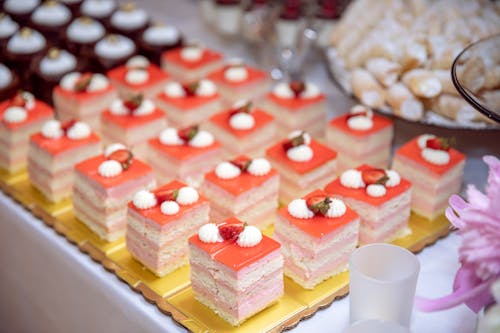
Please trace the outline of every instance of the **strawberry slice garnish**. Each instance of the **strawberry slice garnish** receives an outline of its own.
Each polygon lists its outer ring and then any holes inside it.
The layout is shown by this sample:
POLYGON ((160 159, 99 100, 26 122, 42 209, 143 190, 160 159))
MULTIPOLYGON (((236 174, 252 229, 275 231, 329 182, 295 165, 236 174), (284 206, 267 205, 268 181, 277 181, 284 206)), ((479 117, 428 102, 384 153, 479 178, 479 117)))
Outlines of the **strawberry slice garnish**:
POLYGON ((185 92, 187 96, 195 96, 196 94, 196 92, 199 86, 199 82, 191 82, 193 83, 186 84, 182 86, 184 91, 185 92))
POLYGON ((331 200, 328 196, 322 195, 316 195, 311 197, 306 200, 306 203, 309 209, 316 214, 321 213, 319 214, 326 215, 330 207, 331 200))
POLYGON ((247 170, 251 163, 251 159, 246 157, 238 157, 238 158, 231 160, 230 163, 234 165, 240 169, 241 171, 245 171, 247 170))
POLYGON ((374 168, 373 169, 363 170, 362 173, 362 178, 363 182, 367 185, 374 184, 378 184, 385 185, 385 184, 389 179, 385 171, 386 170, 374 168))
POLYGON ((300 96, 300 94, 306 90, 306 86, 304 82, 302 81, 292 81, 289 85, 290 88, 294 94, 296 98, 300 96))
POLYGON ((348 119, 356 117, 361 116, 366 117, 370 117, 369 112, 367 111, 359 111, 361 112, 357 112, 348 114, 346 120, 350 120, 348 119))
POLYGON ((166 201, 175 201, 178 195, 179 191, 178 189, 170 189, 166 190, 161 190, 154 192, 154 194, 157 200, 158 204, 160 204, 166 201))
POLYGON ((188 142, 194 138, 197 134, 199 130, 199 126, 198 125, 194 125, 189 127, 181 129, 178 130, 178 134, 179 138, 180 138, 186 142, 188 142))
POLYGON ((231 109, 230 114, 230 116, 232 116, 238 113, 244 112, 245 113, 251 113, 252 107, 252 103, 253 102, 249 101, 243 105, 242 106, 231 109))
POLYGON ((219 228, 219 232, 221 236, 224 240, 229 240, 236 241, 240 233, 244 230, 244 225, 242 224, 227 224, 217 227, 219 228))
POLYGON ((10 101, 11 106, 25 107, 27 102, 26 97, 25 99, 23 91, 19 91, 16 95, 12 97, 11 102, 10 101))
POLYGON ((294 147, 305 144, 305 141, 304 132, 301 132, 300 134, 284 142, 282 145, 285 152, 294 147))
POLYGON ((426 147, 432 149, 448 151, 455 142, 454 138, 435 137, 435 138, 428 139, 426 142, 426 147))
POLYGON ((71 127, 73 127, 77 121, 78 120, 73 119, 71 120, 64 122, 66 123, 61 124, 61 129, 65 132, 63 133, 67 133, 71 127))
POLYGON ((144 97, 141 93, 130 96, 127 100, 125 100, 123 104, 129 110, 129 114, 132 115, 137 108, 139 108, 142 103, 144 99, 144 97))
POLYGON ((133 156, 132 152, 126 149, 120 149, 113 152, 113 153, 108 156, 108 160, 114 160, 120 163, 122 167, 123 170, 127 170, 130 166, 132 162, 133 156))
POLYGON ((92 80, 93 74, 89 72, 85 73, 83 73, 77 80, 75 83, 74 90, 77 92, 83 92, 87 90, 92 80))

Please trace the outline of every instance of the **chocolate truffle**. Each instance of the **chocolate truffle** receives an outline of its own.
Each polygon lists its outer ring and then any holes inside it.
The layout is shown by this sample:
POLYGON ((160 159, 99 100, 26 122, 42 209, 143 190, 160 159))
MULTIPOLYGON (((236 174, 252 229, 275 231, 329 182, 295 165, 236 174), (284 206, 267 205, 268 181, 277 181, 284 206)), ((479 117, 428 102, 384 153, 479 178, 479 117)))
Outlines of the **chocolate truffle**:
POLYGON ((149 16, 145 10, 137 7, 133 2, 131 2, 121 6, 111 17, 110 26, 112 32, 126 36, 130 38, 135 41, 139 38, 143 31, 148 27, 149 23, 149 16))
POLYGON ((115 11, 117 7, 117 4, 115 0, 84 0, 80 8, 81 15, 90 17, 101 22, 106 26, 109 26, 109 22, 112 15, 115 11))
POLYGON ((0 61, 5 61, 5 56, 6 46, 8 41, 19 29, 19 25, 15 21, 11 19, 11 17, 0 11, 0 61))
POLYGON ((3 101, 14 96, 17 91, 20 87, 19 85, 19 81, 18 77, 15 72, 11 71, 8 67, 1 63, 0 64, 0 101, 3 101))
POLYGON ((132 56, 136 54, 136 46, 132 40, 122 35, 112 34, 108 35, 97 43, 94 49, 94 55, 99 67, 98 71, 105 72, 113 68, 123 64, 132 56))
POLYGON ((73 17, 81 15, 80 14, 80 7, 83 1, 84 0, 60 0, 64 5, 69 8, 71 12, 73 16, 73 17))
POLYGON ((41 32, 45 37, 50 46, 56 46, 61 45, 62 39, 62 33, 69 23, 72 17, 71 11, 64 5, 53 0, 46 1, 31 14, 31 24, 33 28, 41 32))
POLYGON ((160 24, 154 24, 144 31, 139 40, 139 45, 142 53, 153 62, 160 66, 162 52, 169 50, 182 45, 183 41, 180 31, 176 27, 160 24))
POLYGON ((24 26, 28 24, 30 20, 30 17, 35 8, 39 6, 41 1, 39 0, 6 0, 3 7, 3 10, 22 26, 24 26))
POLYGON ((81 17, 76 19, 70 24, 66 30, 66 44, 69 51, 75 55, 81 60, 81 64, 84 71, 92 71, 96 69, 97 65, 93 58, 94 52, 94 48, 97 42, 103 38, 106 32, 104 26, 98 21, 88 17, 81 17))

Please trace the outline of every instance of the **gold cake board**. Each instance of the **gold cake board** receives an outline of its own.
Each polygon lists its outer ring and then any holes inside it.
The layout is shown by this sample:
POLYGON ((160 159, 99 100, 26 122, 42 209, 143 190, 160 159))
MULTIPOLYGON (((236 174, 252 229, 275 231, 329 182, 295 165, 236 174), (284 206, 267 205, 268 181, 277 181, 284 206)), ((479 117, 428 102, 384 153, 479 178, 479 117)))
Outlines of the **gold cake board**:
MULTIPOLYGON (((102 240, 74 216, 70 199, 55 203, 48 202, 41 193, 32 186, 25 171, 11 175, 0 171, 0 187, 2 191, 20 203, 35 216, 39 218, 92 258, 127 284, 135 291, 141 293, 146 300, 155 305, 164 313, 172 316, 175 321, 193 332, 278 332, 296 325, 300 320, 310 317, 321 308, 328 306, 335 300, 348 294, 349 273, 345 272, 337 275, 321 283, 312 290, 306 290, 287 277, 284 280, 284 296, 274 304, 250 318, 236 328, 231 326, 194 298, 189 279, 189 264, 161 278, 157 277, 132 257, 125 247, 125 237, 111 243, 102 240)), ((450 225, 444 214, 432 221, 412 213, 409 223, 411 234, 395 240, 394 244, 404 247, 416 253, 451 233, 450 225)), ((273 230, 270 228, 263 233, 272 234, 273 230)))

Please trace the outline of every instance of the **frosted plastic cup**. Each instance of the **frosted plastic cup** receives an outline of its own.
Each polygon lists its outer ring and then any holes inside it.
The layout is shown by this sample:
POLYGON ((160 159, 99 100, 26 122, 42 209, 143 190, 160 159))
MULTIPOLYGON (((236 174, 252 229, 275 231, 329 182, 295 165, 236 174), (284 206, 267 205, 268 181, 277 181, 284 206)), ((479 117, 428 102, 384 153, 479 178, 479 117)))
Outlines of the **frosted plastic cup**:
POLYGON ((411 333, 411 331, 407 328, 395 323, 377 320, 367 320, 359 322, 352 325, 342 332, 344 333, 411 333))
POLYGON ((376 319, 383 321, 397 323, 405 327, 409 327, 413 306, 416 286, 420 265, 416 256, 406 249, 390 244, 371 244, 359 248, 352 253, 350 259, 350 324, 365 320, 376 319))

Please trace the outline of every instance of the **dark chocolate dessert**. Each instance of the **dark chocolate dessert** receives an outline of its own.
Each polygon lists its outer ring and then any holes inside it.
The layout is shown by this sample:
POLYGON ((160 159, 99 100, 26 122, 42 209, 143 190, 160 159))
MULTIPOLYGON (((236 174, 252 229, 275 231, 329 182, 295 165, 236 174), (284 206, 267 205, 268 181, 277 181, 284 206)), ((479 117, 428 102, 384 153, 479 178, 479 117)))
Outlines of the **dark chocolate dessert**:
POLYGON ((103 25, 97 21, 89 17, 81 17, 76 19, 70 24, 66 30, 66 43, 68 50, 79 58, 84 71, 91 71, 95 70, 97 66, 93 60, 94 50, 96 43, 104 37, 106 31, 103 25))
POLYGON ((12 71, 6 66, 0 62, 0 102, 1 102, 15 95, 20 88, 19 83, 19 79, 16 73, 12 71))
POLYGON ((136 54, 136 46, 132 40, 122 35, 110 34, 105 37, 96 44, 94 50, 94 56, 99 67, 97 71, 104 72, 123 64, 132 56, 136 54))
POLYGON ((43 34, 51 46, 55 46, 62 45, 62 33, 71 20, 72 16, 71 12, 65 5, 53 0, 47 0, 32 13, 31 18, 31 26, 43 34))
POLYGON ((182 45, 183 41, 180 31, 176 27, 160 24, 154 24, 145 30, 141 36, 138 43, 142 53, 153 62, 160 66, 162 53, 182 45))
POLYGON ((136 41, 147 27, 148 27, 149 23, 149 16, 145 10, 137 7, 133 2, 131 2, 124 5, 120 6, 118 10, 111 16, 110 24, 110 28, 112 32, 123 35, 136 41))

